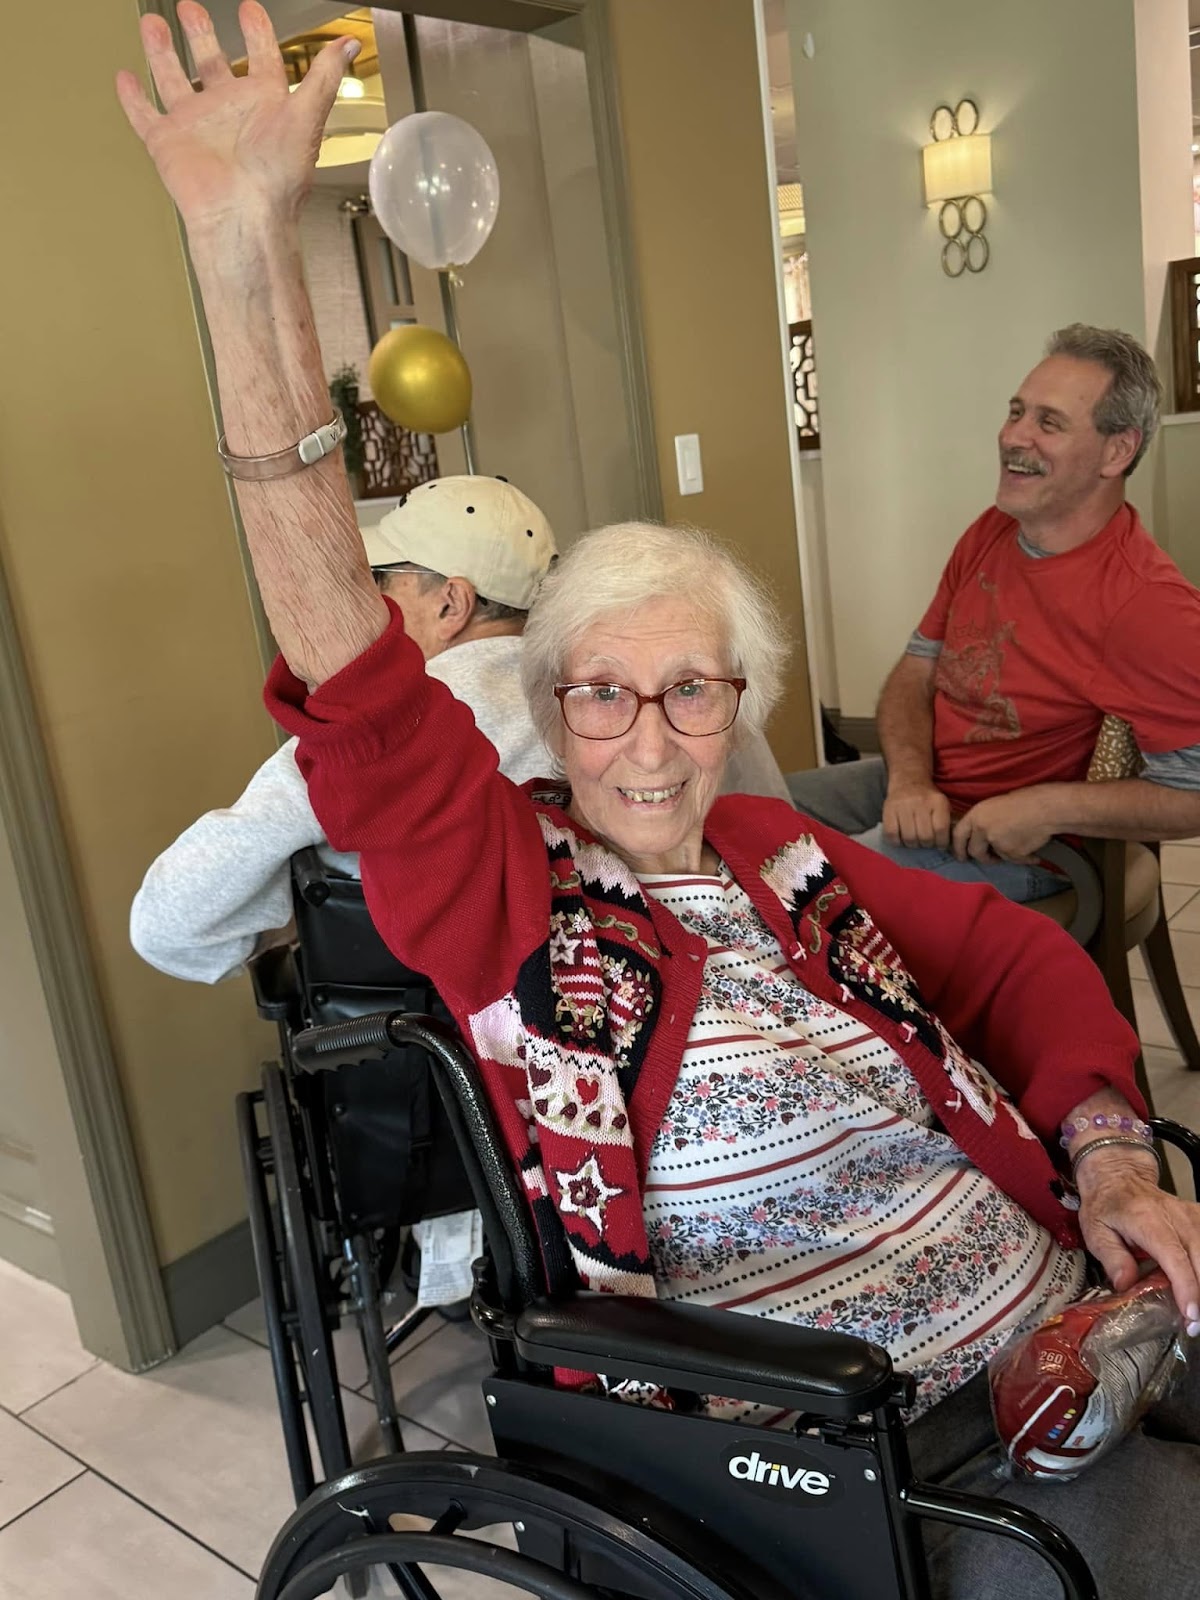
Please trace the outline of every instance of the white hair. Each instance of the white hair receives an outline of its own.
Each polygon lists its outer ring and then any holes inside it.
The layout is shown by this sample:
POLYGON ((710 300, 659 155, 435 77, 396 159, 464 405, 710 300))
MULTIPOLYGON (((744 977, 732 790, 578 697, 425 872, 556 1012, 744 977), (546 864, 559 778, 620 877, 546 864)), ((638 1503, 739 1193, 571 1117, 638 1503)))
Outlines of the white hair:
POLYGON ((584 633, 600 619, 633 612, 649 601, 662 598, 683 599, 718 630, 733 673, 748 680, 733 733, 761 732, 781 693, 783 670, 789 648, 782 622, 765 586, 708 534, 693 528, 632 521, 591 531, 575 543, 545 579, 528 617, 522 648, 522 681, 534 723, 550 750, 560 749, 561 717, 553 687, 564 679, 569 655, 584 633))

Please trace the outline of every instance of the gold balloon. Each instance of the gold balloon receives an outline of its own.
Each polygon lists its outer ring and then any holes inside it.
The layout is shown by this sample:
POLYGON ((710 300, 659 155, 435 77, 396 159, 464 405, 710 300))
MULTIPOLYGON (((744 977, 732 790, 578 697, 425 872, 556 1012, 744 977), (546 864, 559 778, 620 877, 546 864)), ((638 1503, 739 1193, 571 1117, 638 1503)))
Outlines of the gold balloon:
POLYGON ((367 378, 376 403, 392 421, 412 432, 438 434, 454 431, 466 422, 471 409, 472 383, 469 369, 458 347, 442 333, 418 324, 391 329, 378 342, 370 355, 367 378))

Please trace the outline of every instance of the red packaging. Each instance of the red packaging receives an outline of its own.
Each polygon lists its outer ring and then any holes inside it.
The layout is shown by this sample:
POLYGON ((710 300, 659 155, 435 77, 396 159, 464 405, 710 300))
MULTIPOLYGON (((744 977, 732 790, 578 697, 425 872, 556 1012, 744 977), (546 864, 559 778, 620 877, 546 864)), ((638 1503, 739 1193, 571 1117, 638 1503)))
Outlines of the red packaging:
POLYGON ((1096 1291, 1003 1348, 988 1364, 992 1406, 998 1434, 1014 1467, 1041 1479, 1069 1479, 1106 1453, 1167 1390, 1185 1360, 1179 1337, 1181 1323, 1166 1275, 1156 1269, 1126 1292, 1096 1291))

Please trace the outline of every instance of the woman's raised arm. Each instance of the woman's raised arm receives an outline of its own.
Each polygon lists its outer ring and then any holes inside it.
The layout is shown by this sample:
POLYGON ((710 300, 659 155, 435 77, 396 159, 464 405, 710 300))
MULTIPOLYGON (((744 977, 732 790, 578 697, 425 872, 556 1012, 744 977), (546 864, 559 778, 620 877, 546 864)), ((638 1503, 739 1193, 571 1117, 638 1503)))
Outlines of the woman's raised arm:
MULTIPOLYGON (((166 20, 152 14, 141 18, 141 36, 164 111, 158 113, 134 73, 120 72, 116 87, 122 106, 183 218, 213 345, 228 450, 233 456, 258 457, 286 450, 330 421, 332 411, 302 270, 297 217, 311 181, 324 124, 357 41, 342 39, 327 45, 296 92, 290 92, 269 16, 257 0, 245 0, 238 11, 250 65, 247 77, 232 75, 205 9, 191 0, 181 0, 177 11, 203 86, 195 92, 176 54, 166 20)), ((271 481, 236 481, 237 495, 266 612, 283 656, 297 676, 314 685, 325 681, 366 649, 386 628, 389 614, 369 575, 339 449, 310 466, 271 481)))

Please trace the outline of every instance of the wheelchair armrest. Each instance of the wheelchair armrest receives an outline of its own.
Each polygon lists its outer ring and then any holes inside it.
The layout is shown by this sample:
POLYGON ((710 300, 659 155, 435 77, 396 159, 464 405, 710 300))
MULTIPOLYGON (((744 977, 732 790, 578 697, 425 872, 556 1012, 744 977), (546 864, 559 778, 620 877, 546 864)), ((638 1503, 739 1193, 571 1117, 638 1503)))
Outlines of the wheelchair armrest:
POLYGON ((702 1306, 693 1306, 630 1296, 594 1294, 563 1302, 537 1301, 516 1315, 511 1333, 518 1353, 533 1363, 639 1379, 670 1387, 723 1395, 835 1417, 853 1417, 906 1396, 912 1380, 894 1374, 891 1359, 883 1349, 857 1338, 702 1306))
POLYGON ((266 948, 248 962, 248 970, 251 978, 256 1006, 260 1016, 269 1021, 286 1023, 292 1020, 301 1001, 303 992, 293 950, 288 944, 266 948))

